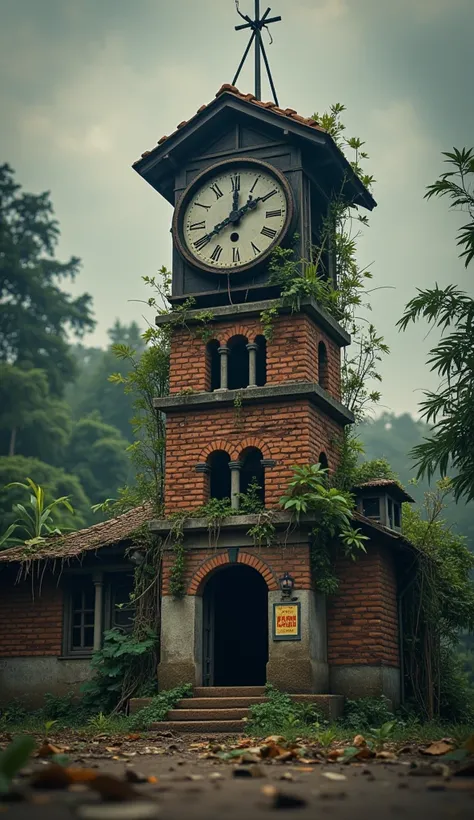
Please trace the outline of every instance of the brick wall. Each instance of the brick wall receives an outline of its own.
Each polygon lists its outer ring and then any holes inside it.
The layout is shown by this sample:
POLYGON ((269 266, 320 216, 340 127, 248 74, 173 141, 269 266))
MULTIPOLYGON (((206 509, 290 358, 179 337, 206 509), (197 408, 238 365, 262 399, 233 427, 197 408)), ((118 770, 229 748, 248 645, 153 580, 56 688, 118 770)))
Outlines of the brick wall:
POLYGON ((31 578, 15 586, 15 576, 9 571, 2 571, 0 578, 0 657, 53 656, 62 655, 62 626, 63 594, 54 578, 45 575, 40 588, 39 580, 35 578, 34 585, 34 597, 32 591, 33 587, 31 578))
POLYGON ((387 550, 370 543, 367 554, 362 556, 355 562, 348 560, 341 560, 336 569, 340 580, 339 595, 333 596, 328 605, 328 660, 331 665, 354 664, 383 664, 399 667, 399 650, 397 604, 397 587, 393 555, 387 550))
MULTIPOLYGON (((328 358, 327 373, 328 380, 327 389, 331 396, 340 400, 340 369, 341 359, 339 346, 321 330, 315 324, 306 314, 301 313, 290 315, 283 315, 275 320, 273 340, 267 343, 267 384, 274 384, 291 381, 318 381, 318 346, 320 341, 325 344, 328 358)), ((186 329, 178 329, 173 336, 170 365, 170 393, 174 394, 189 388, 197 392, 210 391, 210 371, 208 359, 206 355, 206 343, 194 336, 186 329)), ((224 346, 234 335, 243 335, 251 343, 264 332, 259 319, 247 319, 243 325, 234 320, 216 325, 214 337, 224 346)))
POLYGON ((166 482, 165 505, 167 514, 180 509, 192 509, 207 503, 209 482, 208 476, 194 472, 196 464, 205 462, 209 454, 216 450, 225 450, 233 460, 237 460, 244 449, 250 446, 259 448, 265 458, 274 459, 276 466, 265 471, 265 498, 267 507, 276 507, 292 474, 292 465, 317 462, 320 452, 325 451, 331 469, 336 467, 338 456, 336 444, 343 428, 306 400, 299 400, 290 404, 280 403, 243 407, 238 417, 233 407, 211 409, 169 414, 167 420, 166 449, 166 482))
MULTIPOLYGON (((241 549, 238 558, 238 563, 254 567, 265 578, 269 590, 274 591, 279 589, 278 579, 288 570, 295 579, 295 585, 297 589, 311 589, 311 580, 309 550, 308 545, 291 545, 284 548, 255 548, 246 547, 241 549)), ((202 587, 205 579, 220 566, 230 565, 227 549, 219 549, 208 548, 187 551, 186 558, 185 583, 188 594, 194 595, 202 592, 202 587)), ((169 587, 170 570, 174 563, 175 557, 173 551, 166 551, 163 560, 162 590, 164 595, 171 595, 169 587)))

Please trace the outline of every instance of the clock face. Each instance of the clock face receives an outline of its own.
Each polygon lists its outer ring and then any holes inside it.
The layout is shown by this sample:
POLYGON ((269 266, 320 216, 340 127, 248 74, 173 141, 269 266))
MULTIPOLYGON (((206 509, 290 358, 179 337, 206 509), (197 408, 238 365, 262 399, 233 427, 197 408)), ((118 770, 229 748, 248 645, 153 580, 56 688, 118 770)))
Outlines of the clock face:
POLYGON ((289 189, 286 181, 278 173, 273 174, 264 164, 239 162, 221 167, 192 187, 184 204, 181 217, 181 234, 186 255, 196 264, 208 270, 223 272, 248 268, 263 259, 284 236, 289 222, 291 205, 289 189))

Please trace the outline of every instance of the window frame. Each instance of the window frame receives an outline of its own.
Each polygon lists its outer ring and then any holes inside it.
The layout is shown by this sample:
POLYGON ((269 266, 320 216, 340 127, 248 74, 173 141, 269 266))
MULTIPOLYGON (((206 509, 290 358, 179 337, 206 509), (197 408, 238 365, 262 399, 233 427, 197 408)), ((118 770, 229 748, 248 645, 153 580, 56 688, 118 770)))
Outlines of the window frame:
POLYGON ((94 578, 101 576, 100 580, 103 585, 102 606, 102 638, 105 631, 112 628, 113 623, 112 602, 113 604, 112 576, 124 573, 133 575, 134 570, 132 566, 119 565, 102 567, 99 569, 91 568, 70 569, 67 573, 67 581, 63 589, 62 643, 62 653, 60 657, 65 660, 76 659, 90 660, 94 652, 94 647, 73 649, 72 645, 73 613, 73 602, 74 586, 78 578, 90 577, 94 588, 94 623, 95 621, 95 587, 94 578))

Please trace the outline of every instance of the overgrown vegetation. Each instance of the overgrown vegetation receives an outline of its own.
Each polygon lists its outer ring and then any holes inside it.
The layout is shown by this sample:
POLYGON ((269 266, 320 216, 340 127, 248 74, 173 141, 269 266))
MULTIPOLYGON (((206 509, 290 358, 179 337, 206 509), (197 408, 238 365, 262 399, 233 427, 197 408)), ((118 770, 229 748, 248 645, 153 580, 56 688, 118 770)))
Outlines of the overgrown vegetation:
POLYGON ((153 697, 148 705, 130 717, 129 724, 131 730, 145 730, 150 728, 153 723, 159 722, 165 720, 168 713, 171 709, 175 708, 179 701, 192 695, 192 684, 184 684, 170 690, 164 691, 153 697))
POLYGON ((266 691, 267 702, 250 707, 250 715, 247 727, 247 733, 253 736, 263 736, 276 734, 288 737, 300 735, 306 731, 314 730, 319 727, 322 717, 320 712, 312 703, 308 706, 294 701, 291 696, 279 690, 271 684, 267 684, 266 691))
POLYGON ((474 564, 474 557, 466 547, 465 539, 450 531, 443 519, 446 498, 453 492, 449 478, 439 481, 435 490, 426 493, 422 511, 403 505, 403 533, 415 545, 417 552, 407 573, 406 592, 402 597, 403 631, 404 636, 405 674, 408 696, 418 713, 426 718, 465 719, 474 720, 474 691, 455 656, 455 649, 458 643, 460 630, 474 630, 474 586, 470 577, 474 564))

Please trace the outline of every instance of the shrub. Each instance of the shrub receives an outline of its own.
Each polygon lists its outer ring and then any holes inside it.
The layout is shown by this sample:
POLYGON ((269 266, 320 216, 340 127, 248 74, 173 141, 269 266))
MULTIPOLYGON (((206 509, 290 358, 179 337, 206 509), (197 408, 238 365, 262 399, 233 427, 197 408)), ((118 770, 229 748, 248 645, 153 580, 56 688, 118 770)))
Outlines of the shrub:
POLYGON ((250 717, 247 727, 248 733, 258 735, 287 734, 293 730, 301 731, 303 728, 322 721, 321 714, 314 705, 300 704, 296 702, 287 694, 280 691, 271 684, 266 685, 266 695, 268 700, 264 703, 250 707, 250 717))
POLYGON ((390 707, 390 702, 386 697, 382 696, 378 698, 374 697, 366 697, 355 700, 346 700, 344 710, 344 714, 342 720, 344 727, 355 731, 359 731, 383 726, 393 720, 393 713, 390 707))
POLYGON ((146 655, 152 652, 157 642, 157 636, 151 629, 147 630, 144 638, 140 641, 133 635, 125 634, 118 629, 113 629, 104 633, 104 640, 102 649, 94 653, 91 665, 95 673, 94 677, 83 685, 84 705, 89 711, 108 713, 120 706, 123 699, 123 685, 125 677, 133 677, 138 662, 146 655))

